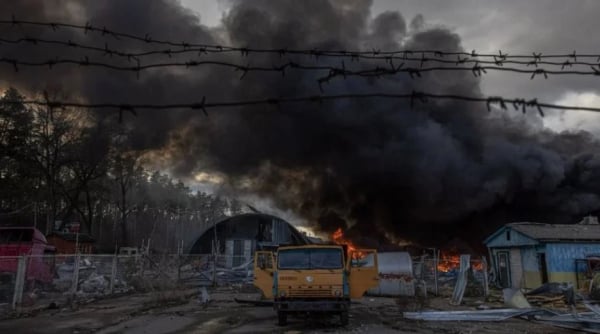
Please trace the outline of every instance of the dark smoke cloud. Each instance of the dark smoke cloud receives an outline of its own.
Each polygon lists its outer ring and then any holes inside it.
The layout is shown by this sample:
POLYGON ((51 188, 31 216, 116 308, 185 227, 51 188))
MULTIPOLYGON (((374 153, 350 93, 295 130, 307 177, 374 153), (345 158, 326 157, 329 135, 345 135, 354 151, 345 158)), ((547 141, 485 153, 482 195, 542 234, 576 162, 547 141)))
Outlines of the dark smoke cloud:
MULTIPOLYGON (((597 141, 584 133, 552 133, 540 128, 536 117, 500 112, 487 113, 481 106, 456 102, 430 102, 410 108, 406 101, 363 100, 291 105, 278 108, 265 106, 212 111, 209 118, 188 111, 145 113, 129 121, 134 130, 134 147, 168 153, 170 169, 183 178, 200 171, 218 172, 225 176, 225 189, 270 197, 281 209, 291 209, 328 233, 341 226, 353 224, 364 234, 392 233, 396 237, 431 242, 466 233, 477 239, 500 224, 516 220, 539 220, 547 222, 568 222, 600 208, 600 160, 596 149, 597 141)), ((421 49, 462 50, 459 36, 441 28, 425 29, 421 18, 408 26, 400 13, 387 12, 373 18, 369 12, 371 1, 278 0, 234 1, 220 28, 211 30, 173 1, 132 0, 128 1, 74 2, 21 1, 10 5, 0 4, 0 13, 16 13, 17 17, 92 23, 143 35, 147 33, 166 39, 278 48, 333 49, 421 49)), ((241 81, 238 73, 219 68, 184 71, 165 70, 142 73, 139 79, 130 73, 65 68, 60 70, 11 72, 10 68, 0 67, 3 82, 31 90, 55 86, 91 101, 146 102, 198 101, 204 95, 210 101, 319 94, 315 73, 289 71, 286 75, 250 73, 241 81)), ((324 86, 326 93, 431 91, 438 93, 480 95, 479 80, 468 73, 429 73, 415 80, 402 76, 373 79, 335 80, 324 86)), ((22 57, 84 56, 59 48, 43 54, 33 47, 3 47, 1 52, 22 57)), ((256 65, 273 64, 291 60, 313 63, 317 60, 264 55, 247 59, 231 53, 225 60, 256 65)), ((59 36, 94 42, 100 38, 64 31, 59 36)), ((148 46, 109 40, 110 46, 138 50, 148 46)), ((57 37, 57 32, 32 30, 36 35, 57 37)), ((12 28, 2 27, 2 34, 20 34, 12 28)), ((340 60, 318 59, 319 63, 340 64, 340 60)), ((369 67, 369 62, 350 63, 346 66, 369 67)))

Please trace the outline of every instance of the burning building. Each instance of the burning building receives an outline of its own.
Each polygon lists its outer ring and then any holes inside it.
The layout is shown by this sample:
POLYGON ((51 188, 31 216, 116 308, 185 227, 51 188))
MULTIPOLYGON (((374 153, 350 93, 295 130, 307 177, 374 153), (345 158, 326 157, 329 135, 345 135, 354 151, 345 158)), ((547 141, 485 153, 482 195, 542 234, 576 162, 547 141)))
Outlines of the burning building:
POLYGON ((576 285, 578 272, 582 270, 576 266, 577 261, 595 254, 600 254, 600 225, 597 220, 585 220, 578 224, 547 224, 524 222, 506 224, 488 237, 484 242, 488 248, 492 267, 499 283, 502 287, 525 288, 534 288, 546 282, 570 282, 576 285))

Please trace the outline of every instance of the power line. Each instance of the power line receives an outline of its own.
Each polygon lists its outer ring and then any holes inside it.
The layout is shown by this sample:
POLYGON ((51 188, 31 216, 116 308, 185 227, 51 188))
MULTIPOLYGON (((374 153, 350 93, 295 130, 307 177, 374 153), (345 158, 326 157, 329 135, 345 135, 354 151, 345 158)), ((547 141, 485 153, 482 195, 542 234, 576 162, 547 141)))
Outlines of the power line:
POLYGON ((410 100, 410 106, 414 107, 417 103, 426 104, 433 100, 452 100, 486 104, 487 110, 491 112, 493 105, 506 111, 510 105, 515 109, 524 113, 531 109, 535 110, 544 117, 544 109, 589 111, 594 112, 600 112, 600 108, 593 107, 571 106, 539 102, 535 99, 507 98, 496 96, 485 97, 481 96, 471 96, 451 94, 436 94, 414 91, 408 93, 400 94, 378 93, 318 95, 295 97, 283 97, 223 102, 207 102, 205 96, 200 102, 186 103, 154 104, 93 103, 84 103, 68 101, 48 100, 12 100, 0 99, 0 104, 19 105, 30 105, 43 106, 51 108, 74 108, 97 109, 112 109, 122 111, 129 111, 136 115, 136 110, 160 110, 183 109, 201 110, 208 116, 207 109, 262 105, 278 106, 283 104, 300 103, 321 103, 329 101, 353 99, 387 99, 410 100))
POLYGON ((596 59, 596 63, 600 62, 600 54, 578 54, 575 50, 571 53, 557 54, 545 54, 533 52, 531 55, 519 54, 512 55, 501 51, 497 53, 479 53, 474 50, 470 52, 458 51, 445 51, 425 49, 421 50, 403 50, 383 51, 375 49, 369 51, 361 50, 331 50, 309 49, 267 48, 241 47, 201 43, 183 42, 177 42, 152 38, 149 34, 143 36, 112 30, 105 27, 94 26, 89 23, 82 25, 68 23, 18 20, 13 15, 11 20, 0 20, 0 24, 14 26, 32 26, 45 27, 55 31, 61 28, 75 29, 85 33, 94 32, 119 40, 124 39, 134 40, 148 44, 157 44, 186 49, 199 47, 198 52, 215 52, 219 53, 226 52, 238 52, 243 55, 247 55, 251 53, 269 53, 278 54, 282 56, 292 54, 320 57, 347 57, 352 58, 375 57, 379 59, 388 60, 400 55, 400 59, 416 54, 425 56, 442 58, 448 56, 459 56, 475 58, 493 58, 495 62, 501 62, 511 59, 529 59, 533 61, 544 59, 556 58, 571 59, 576 62, 578 58, 588 58, 596 59))

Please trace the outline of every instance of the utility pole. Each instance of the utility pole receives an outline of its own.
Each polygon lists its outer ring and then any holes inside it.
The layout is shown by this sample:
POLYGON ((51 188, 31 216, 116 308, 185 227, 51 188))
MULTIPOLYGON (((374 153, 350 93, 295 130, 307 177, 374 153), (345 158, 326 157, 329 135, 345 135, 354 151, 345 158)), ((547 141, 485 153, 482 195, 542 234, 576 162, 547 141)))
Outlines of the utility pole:
POLYGON ((218 243, 216 227, 216 220, 213 219, 213 285, 216 286, 216 267, 217 261, 218 243))

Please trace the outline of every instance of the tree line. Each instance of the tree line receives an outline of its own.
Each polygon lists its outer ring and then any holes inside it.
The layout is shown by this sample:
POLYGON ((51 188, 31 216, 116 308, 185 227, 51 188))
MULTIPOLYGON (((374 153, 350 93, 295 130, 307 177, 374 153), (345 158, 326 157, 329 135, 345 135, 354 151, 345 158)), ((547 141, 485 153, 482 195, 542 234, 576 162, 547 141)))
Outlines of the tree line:
POLYGON ((81 232, 97 235, 110 226, 114 233, 104 235, 106 244, 130 245, 139 243, 140 237, 131 225, 133 220, 139 225, 140 216, 148 221, 148 212, 154 213, 148 224, 169 224, 174 218, 205 223, 217 221, 231 215, 241 213, 243 209, 240 201, 220 197, 192 190, 182 182, 158 171, 151 171, 145 167, 141 152, 128 149, 129 135, 126 127, 115 117, 69 108, 54 108, 43 106, 30 106, 6 101, 21 101, 25 98, 16 88, 8 88, 0 99, 0 190, 0 220, 1 224, 35 225, 46 233, 62 228, 69 222, 79 222, 81 232))

